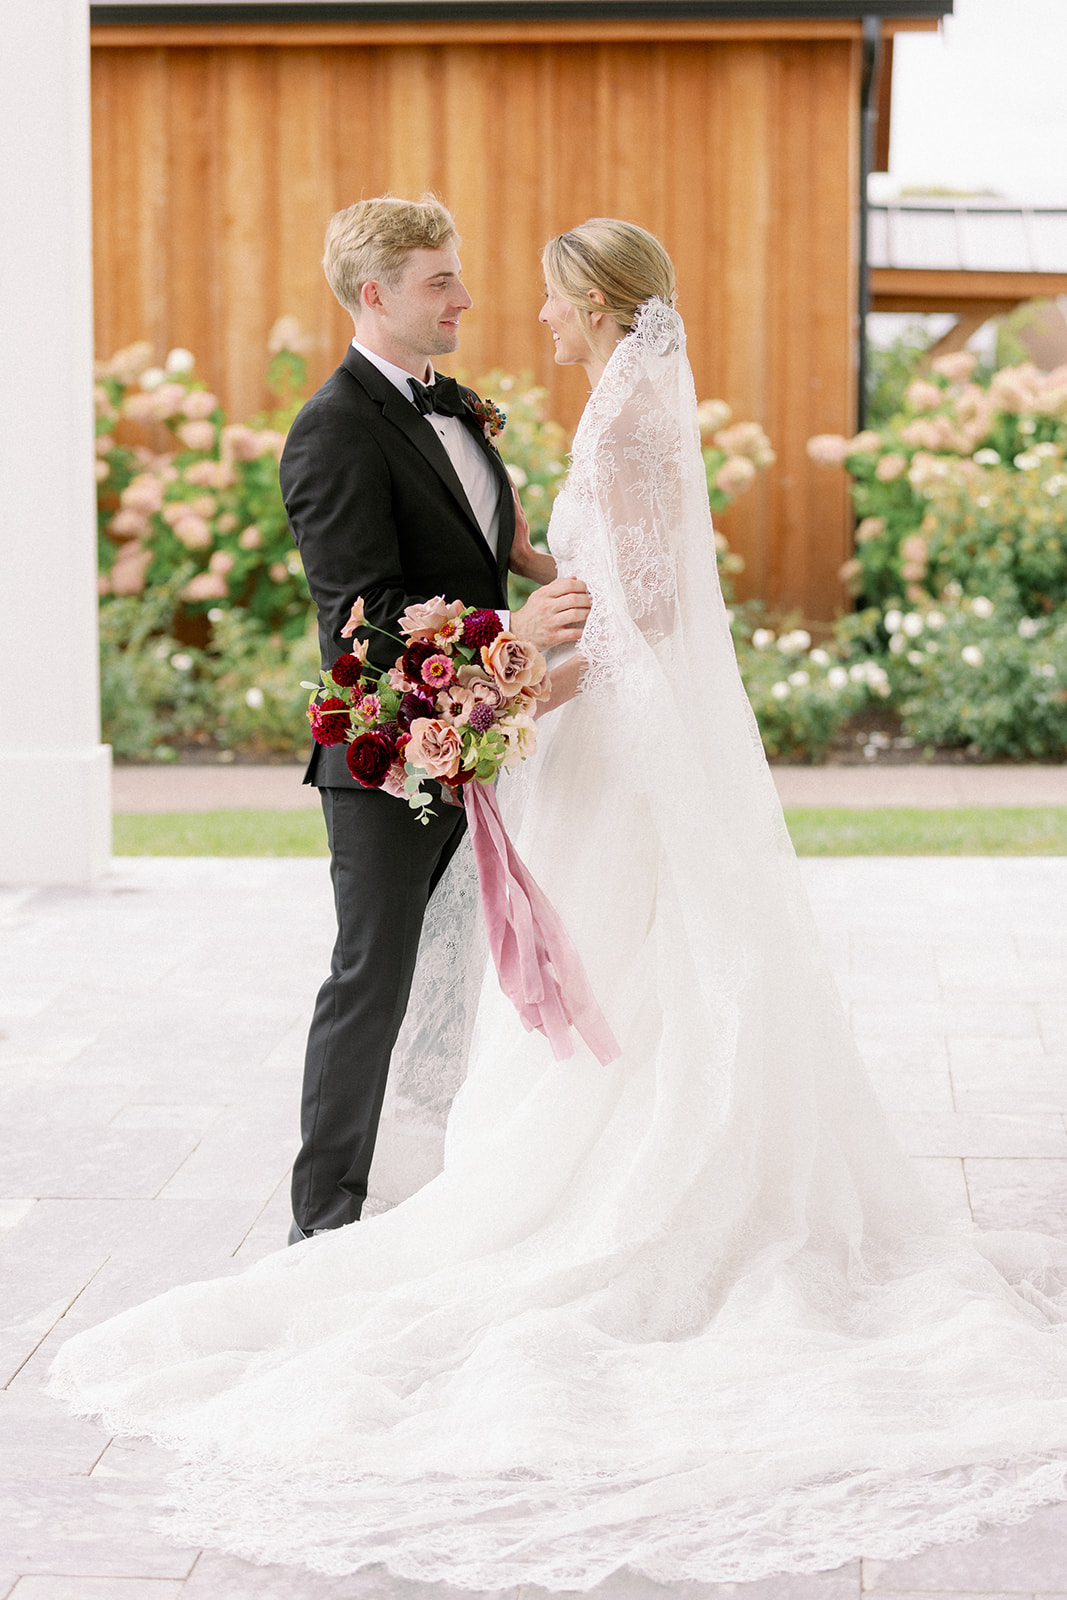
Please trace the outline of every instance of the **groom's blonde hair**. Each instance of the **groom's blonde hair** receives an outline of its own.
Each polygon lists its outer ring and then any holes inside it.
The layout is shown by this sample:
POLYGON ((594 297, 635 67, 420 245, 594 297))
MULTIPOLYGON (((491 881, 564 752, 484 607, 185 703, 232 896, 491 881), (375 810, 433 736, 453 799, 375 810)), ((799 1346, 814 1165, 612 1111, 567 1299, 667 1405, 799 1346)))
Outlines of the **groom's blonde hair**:
POLYGON ((600 309, 627 331, 632 325, 639 305, 655 296, 672 305, 676 293, 674 267, 663 245, 650 233, 636 224, 612 218, 591 218, 572 230, 550 240, 543 250, 542 263, 546 281, 585 316, 600 309), (589 299, 589 290, 596 290, 605 297, 603 307, 589 299))
POLYGON ((326 229, 323 268, 330 287, 340 304, 354 314, 359 312, 361 289, 368 280, 381 280, 392 287, 399 281, 410 253, 420 249, 436 250, 459 240, 451 214, 435 195, 428 193, 418 200, 408 200, 390 195, 364 200, 334 214, 326 229))

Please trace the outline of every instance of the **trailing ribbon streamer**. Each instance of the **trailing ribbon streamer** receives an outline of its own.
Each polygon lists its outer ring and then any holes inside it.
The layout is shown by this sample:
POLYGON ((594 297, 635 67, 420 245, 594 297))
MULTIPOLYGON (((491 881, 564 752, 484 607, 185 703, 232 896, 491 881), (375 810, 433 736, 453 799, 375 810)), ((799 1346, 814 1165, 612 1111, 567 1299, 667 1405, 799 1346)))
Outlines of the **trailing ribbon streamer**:
POLYGON ((513 848, 501 819, 494 788, 474 782, 462 789, 479 881, 490 946, 501 988, 515 1006, 527 1031, 539 1030, 546 1036, 558 1060, 573 1055, 574 1045, 569 1029, 573 1026, 603 1065, 619 1057, 621 1051, 595 999, 579 957, 560 919, 513 848))

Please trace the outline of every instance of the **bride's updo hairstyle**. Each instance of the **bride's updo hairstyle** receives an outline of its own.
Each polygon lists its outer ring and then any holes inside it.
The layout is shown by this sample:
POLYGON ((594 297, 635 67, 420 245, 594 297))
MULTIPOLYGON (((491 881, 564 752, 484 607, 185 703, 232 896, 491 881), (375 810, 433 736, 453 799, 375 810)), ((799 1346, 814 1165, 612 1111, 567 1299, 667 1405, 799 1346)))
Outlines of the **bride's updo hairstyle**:
POLYGON ((570 231, 551 239, 543 250, 542 263, 546 281, 586 318, 594 311, 602 311, 627 332, 632 326, 640 304, 655 296, 672 306, 676 292, 674 267, 664 248, 651 233, 632 223, 610 218, 592 218, 570 231), (589 291, 596 290, 604 297, 603 307, 589 299, 589 291))

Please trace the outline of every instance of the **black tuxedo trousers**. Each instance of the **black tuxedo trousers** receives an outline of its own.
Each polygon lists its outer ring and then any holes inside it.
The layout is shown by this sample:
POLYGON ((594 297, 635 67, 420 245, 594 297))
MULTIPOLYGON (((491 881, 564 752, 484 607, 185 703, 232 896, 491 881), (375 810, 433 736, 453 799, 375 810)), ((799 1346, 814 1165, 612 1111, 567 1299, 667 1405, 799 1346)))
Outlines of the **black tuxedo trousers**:
MULTIPOLYGON (((357 596, 363 596, 367 620, 395 635, 404 608, 435 595, 490 609, 505 608, 507 562, 514 530, 513 500, 505 468, 472 414, 468 423, 499 483, 499 550, 491 553, 445 450, 431 424, 374 366, 351 348, 340 368, 306 404, 292 425, 281 463, 281 493, 317 609, 323 667, 351 648, 340 631, 357 596)), ((391 1055, 407 1005, 426 904, 465 833, 463 809, 435 800, 435 817, 424 827, 402 800, 355 785, 346 767, 344 747, 314 747, 305 780, 319 787, 329 840, 338 932, 329 973, 317 997, 307 1045, 301 1115, 301 1148, 292 1175, 293 1216, 305 1233, 358 1220, 366 1191, 391 1055)), ((399 653, 400 645, 364 629, 373 662, 387 668, 399 653)))

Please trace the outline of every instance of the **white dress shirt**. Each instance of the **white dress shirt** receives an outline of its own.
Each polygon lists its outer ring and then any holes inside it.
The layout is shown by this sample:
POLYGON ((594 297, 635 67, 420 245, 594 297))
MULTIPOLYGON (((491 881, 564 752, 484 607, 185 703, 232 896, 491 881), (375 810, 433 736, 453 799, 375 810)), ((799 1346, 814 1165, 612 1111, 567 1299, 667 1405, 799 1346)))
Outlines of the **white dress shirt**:
MULTIPOLYGON (((491 552, 496 556, 499 534, 499 486, 488 461, 464 423, 458 418, 431 412, 425 417, 439 437, 454 468, 491 552)), ((414 407, 413 394, 410 385, 412 374, 392 364, 353 339, 352 347, 381 372, 414 407)))

